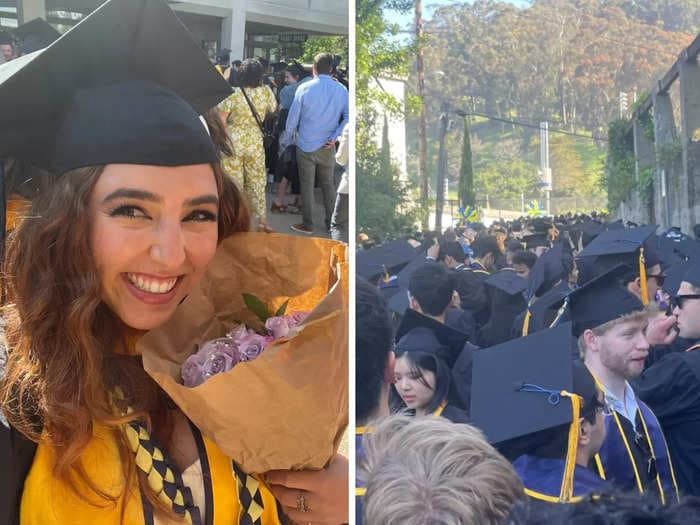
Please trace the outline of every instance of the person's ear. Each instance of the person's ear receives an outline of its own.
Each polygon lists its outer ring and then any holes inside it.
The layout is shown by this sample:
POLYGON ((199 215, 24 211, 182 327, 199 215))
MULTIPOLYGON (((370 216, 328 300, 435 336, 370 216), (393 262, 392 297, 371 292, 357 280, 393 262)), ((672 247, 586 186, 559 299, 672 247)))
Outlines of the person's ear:
POLYGON ((409 297, 409 307, 413 310, 417 311, 419 313, 423 313, 420 305, 416 299, 412 296, 409 293, 408 299, 409 297))
POLYGON ((583 336, 587 351, 592 351, 597 352, 599 349, 599 338, 591 329, 587 329, 583 332, 583 336))
POLYGON ((628 290, 634 294, 637 295, 641 294, 641 278, 637 277, 634 281, 630 281, 627 285, 628 290))
POLYGON ((585 446, 589 445, 591 441, 591 437, 592 427, 591 423, 584 418, 579 418, 579 429, 578 444, 581 446, 585 446))

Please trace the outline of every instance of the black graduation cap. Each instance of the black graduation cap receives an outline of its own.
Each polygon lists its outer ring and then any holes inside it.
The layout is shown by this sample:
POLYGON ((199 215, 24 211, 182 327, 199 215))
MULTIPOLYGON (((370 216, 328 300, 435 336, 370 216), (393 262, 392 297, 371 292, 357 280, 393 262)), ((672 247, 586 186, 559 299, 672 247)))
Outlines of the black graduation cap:
MULTIPOLYGON (((633 273, 641 277, 646 275, 646 269, 660 263, 653 246, 653 242, 649 242, 649 238, 654 234, 657 226, 649 225, 631 229, 609 230, 601 234, 584 249, 579 253, 578 257, 583 260, 589 259, 585 265, 584 279, 588 280, 607 271, 621 263, 627 265, 633 273), (641 248, 644 248, 644 257, 642 258, 641 248), (594 260, 592 265, 590 259, 594 260)), ((644 301, 645 305, 648 301, 646 294, 646 279, 641 279, 644 301)))
POLYGON ((385 300, 389 300, 394 294, 398 293, 401 289, 396 276, 391 276, 388 281, 384 280, 380 281, 378 286, 381 293, 385 300))
POLYGON ((559 395, 552 396, 558 402, 553 403, 550 394, 523 389, 523 385, 536 385, 557 394, 563 390, 571 392, 573 387, 572 359, 569 351, 571 332, 570 322, 550 330, 546 330, 474 353, 471 404, 472 423, 483 431, 490 442, 495 444, 567 423, 572 421, 571 401, 559 395))
POLYGON ((686 261, 682 261, 675 264, 668 269, 665 274, 665 277, 662 289, 671 296, 675 296, 678 292, 681 283, 684 279, 687 270, 692 263, 686 261))
POLYGON ((680 260, 686 260, 691 259, 696 260, 700 260, 700 242, 682 233, 676 228, 671 228, 668 231, 657 236, 656 241, 654 245, 662 262, 669 266, 680 260))
POLYGON ((573 291, 569 294, 568 299, 571 317, 574 323, 573 335, 578 337, 587 329, 599 326, 628 314, 643 310, 644 306, 637 296, 628 291, 621 283, 621 279, 630 269, 625 265, 619 265, 573 291))
POLYGON ((230 94, 231 88, 211 64, 202 50, 164 0, 109 0, 47 48, 18 58, 0 67, 0 157, 14 157, 59 174, 78 167, 116 163, 146 164, 171 166, 218 162, 216 151, 199 117, 230 94))
POLYGON ((675 264, 682 261, 682 259, 677 249, 680 245, 680 240, 675 240, 664 235, 659 235, 650 237, 645 244, 653 248, 656 255, 661 262, 663 269, 669 268, 675 264))
POLYGON ((420 252, 415 255, 413 259, 396 274, 398 283, 402 287, 407 289, 409 285, 411 275, 415 272, 414 271, 428 262, 424 253, 420 252))
POLYGON ((528 281, 520 276, 512 269, 503 269, 487 277, 484 282, 489 286, 497 289, 505 293, 510 296, 516 296, 526 290, 528 281))
POLYGON ((403 315, 409 308, 408 291, 406 287, 400 287, 399 290, 392 294, 387 303, 391 311, 399 315, 403 315))
POLYGON ((37 18, 19 26, 13 31, 18 41, 22 54, 27 54, 49 46, 61 36, 60 32, 42 18, 37 18))
POLYGON ((372 280, 386 272, 391 273, 401 268, 415 258, 417 254, 416 249, 411 246, 406 239, 395 240, 389 241, 371 249, 358 252, 356 256, 356 270, 357 274, 370 280, 372 280))
MULTIPOLYGON (((473 365, 470 415, 472 424, 483 431, 490 442, 497 445, 534 435, 540 432, 569 424, 569 443, 577 443, 578 436, 579 417, 597 395, 595 384, 591 378, 584 386, 575 382, 575 367, 569 351, 571 326, 567 323, 554 328, 473 353, 473 365)), ((561 484, 560 501, 569 501, 573 494, 573 475, 576 457, 576 447, 569 446, 565 453, 565 471, 561 484)))
POLYGON ((606 226, 598 222, 594 221, 588 221, 576 225, 573 229, 579 232, 581 236, 581 242, 584 247, 591 243, 594 239, 606 229, 606 226))
POLYGON ((553 224, 551 220, 542 218, 536 218, 531 221, 531 226, 535 233, 542 233, 547 234, 549 229, 553 227, 553 224))
POLYGON ((635 254, 649 237, 656 231, 656 226, 650 225, 631 229, 608 230, 600 233, 586 248, 579 253, 580 258, 596 256, 597 257, 606 256, 635 254))
POLYGON ((513 324, 514 319, 521 313, 526 306, 526 302, 523 293, 527 287, 527 280, 521 277, 512 269, 503 269, 487 277, 484 282, 487 286, 490 313, 488 322, 482 328, 479 335, 479 342, 485 346, 501 343, 510 337, 510 328, 513 324))
POLYGON ((525 244, 527 249, 533 249, 542 246, 546 247, 550 246, 547 233, 536 233, 534 234, 526 235, 522 237, 522 240, 525 244))
POLYGON ((451 368, 459 356, 468 340, 468 336, 440 322, 419 313, 409 308, 405 313, 397 330, 395 339, 397 343, 396 348, 398 353, 413 351, 433 354, 440 358, 451 368))
POLYGON ((546 285, 554 285, 557 281, 566 277, 570 270, 563 258, 571 256, 564 249, 563 243, 555 243, 553 247, 539 257, 528 276, 527 295, 528 300, 533 297, 542 295, 550 286, 545 289, 541 289, 546 285))
POLYGON ((700 287, 700 264, 697 262, 692 262, 687 265, 683 274, 682 281, 685 281, 693 285, 693 286, 700 287))

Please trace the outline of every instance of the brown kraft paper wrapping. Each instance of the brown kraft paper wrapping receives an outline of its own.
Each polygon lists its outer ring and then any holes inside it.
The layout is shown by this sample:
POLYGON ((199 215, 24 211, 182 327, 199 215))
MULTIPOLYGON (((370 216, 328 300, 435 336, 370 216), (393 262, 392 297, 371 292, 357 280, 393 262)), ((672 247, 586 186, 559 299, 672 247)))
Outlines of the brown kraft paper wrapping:
POLYGON ((137 344, 145 369, 201 431, 249 473, 260 473, 275 469, 320 469, 334 456, 348 422, 347 246, 335 241, 278 234, 241 233, 223 241, 201 282, 183 302, 165 325, 146 334, 137 344), (239 321, 260 328, 255 316, 244 304, 242 293, 255 293, 273 312, 289 298, 287 312, 306 311, 311 313, 291 336, 274 342, 256 360, 239 364, 229 371, 212 377, 198 387, 188 388, 180 383, 180 366, 199 344, 223 335, 239 321))

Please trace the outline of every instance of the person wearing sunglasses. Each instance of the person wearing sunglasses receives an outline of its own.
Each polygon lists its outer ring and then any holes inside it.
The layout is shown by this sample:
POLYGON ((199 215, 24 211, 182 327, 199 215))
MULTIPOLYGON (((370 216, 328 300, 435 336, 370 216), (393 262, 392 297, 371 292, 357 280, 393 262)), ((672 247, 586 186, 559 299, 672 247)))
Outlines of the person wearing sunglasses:
POLYGON ((510 461, 523 484, 525 494, 534 505, 571 504, 590 494, 598 494, 612 490, 612 486, 590 468, 590 463, 605 439, 607 406, 603 394, 588 369, 579 361, 573 362, 567 350, 571 335, 571 323, 566 323, 550 330, 543 330, 529 336, 512 340, 487 350, 474 352, 471 404, 472 424, 482 430, 497 449, 510 461))
POLYGON ((638 397, 629 382, 642 373, 650 346, 646 332, 653 314, 653 307, 644 307, 638 297, 630 292, 622 283, 628 268, 621 264, 571 293, 569 299, 574 328, 573 333, 577 338, 582 359, 605 394, 606 400, 614 409, 606 421, 606 437, 593 464, 600 475, 619 490, 655 493, 663 504, 678 501, 678 491, 674 469, 662 429, 653 411, 638 397))
POLYGON ((690 263, 683 277, 676 295, 672 297, 672 315, 677 320, 678 336, 691 342, 685 351, 668 353, 647 369, 636 383, 636 390, 641 399, 650 406, 658 417, 667 439, 671 455, 675 460, 676 472, 679 489, 685 494, 700 496, 700 443, 697 438, 700 433, 700 351, 700 303, 700 263, 690 263))

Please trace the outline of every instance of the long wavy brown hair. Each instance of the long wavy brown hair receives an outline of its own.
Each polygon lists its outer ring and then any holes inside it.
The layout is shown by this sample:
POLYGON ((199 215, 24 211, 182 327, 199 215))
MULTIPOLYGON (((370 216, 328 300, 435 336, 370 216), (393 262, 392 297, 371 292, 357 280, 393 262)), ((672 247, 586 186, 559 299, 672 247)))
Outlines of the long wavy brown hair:
MULTIPOLYGON (((2 277, 6 301, 1 313, 6 322, 7 363, 0 390, 0 408, 12 426, 33 441, 38 442, 43 434, 58 451, 54 475, 75 487, 74 474, 78 474, 107 505, 120 498, 106 493, 88 479, 79 457, 91 439, 94 421, 114 427, 119 438, 127 488, 134 473, 134 460, 122 433, 116 430, 126 420, 115 416, 108 396, 119 385, 137 417, 143 417, 149 426, 156 429, 159 438, 167 439, 172 428, 168 413, 172 405, 167 396, 144 371, 140 357, 120 354, 114 351, 119 344, 127 345, 124 325, 102 301, 99 276, 90 245, 89 199, 103 167, 79 168, 53 179, 49 191, 42 191, 33 202, 30 214, 9 237, 2 277)), ((249 216, 245 201, 233 182, 216 163, 213 167, 220 198, 218 232, 220 241, 233 233, 248 230, 249 216)), ((139 474, 148 498, 157 509, 164 510, 155 495, 149 494, 144 476, 139 474)))

